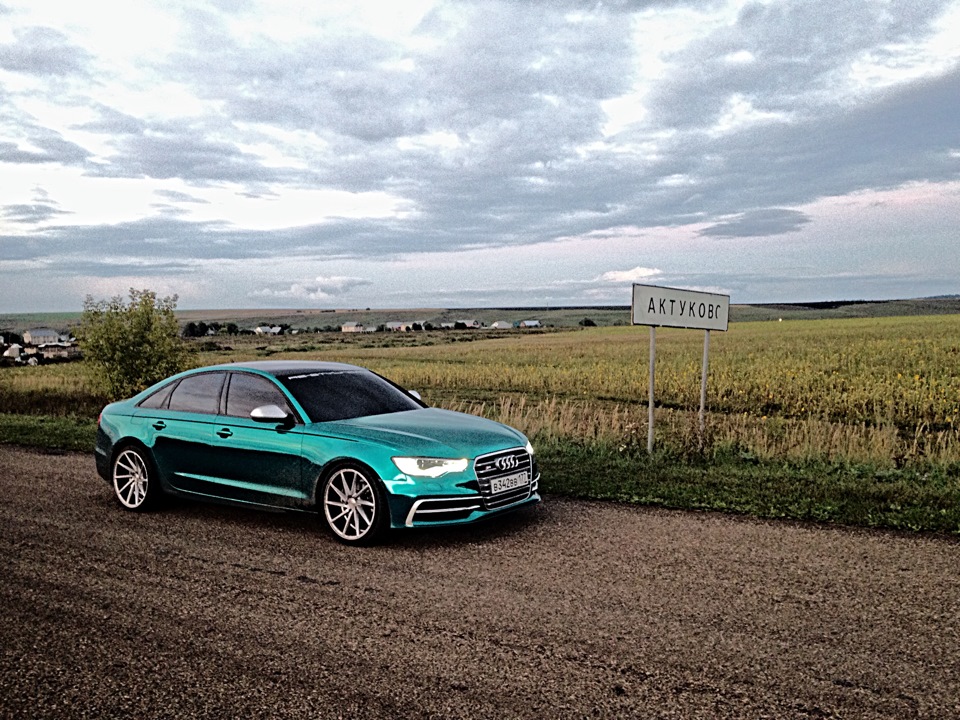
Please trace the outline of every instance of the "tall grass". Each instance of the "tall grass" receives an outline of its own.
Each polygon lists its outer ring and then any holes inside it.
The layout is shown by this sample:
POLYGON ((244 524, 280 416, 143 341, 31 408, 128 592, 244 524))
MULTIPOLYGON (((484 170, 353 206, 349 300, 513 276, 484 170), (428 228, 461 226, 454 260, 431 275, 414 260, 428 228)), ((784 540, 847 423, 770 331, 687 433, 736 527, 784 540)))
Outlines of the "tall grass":
POLYGON ((34 367, 0 368, 0 412, 26 415, 69 416, 95 418, 107 401, 106 397, 99 389, 82 363, 69 363, 34 367))
MULTIPOLYGON (((728 415, 709 413, 706 419, 706 437, 700 441, 698 413, 692 411, 658 409, 655 422, 655 444, 669 448, 674 454, 713 457, 735 453, 764 462, 784 460, 791 462, 868 463, 877 467, 960 463, 960 433, 956 429, 931 431, 921 424, 912 434, 904 434, 892 425, 877 426, 866 423, 845 424, 827 420, 756 417, 745 414, 728 415)), ((555 398, 539 400, 508 394, 494 401, 446 401, 439 404, 446 408, 484 416, 520 429, 533 438, 546 442, 558 442, 564 439, 605 445, 623 453, 645 451, 648 431, 647 408, 635 405, 601 404, 555 398)))
MULTIPOLYGON (((729 332, 712 334, 708 402, 714 412, 891 425, 912 431, 921 422, 934 431, 960 426, 960 315, 859 320, 766 322, 732 325, 729 332)), ((641 328, 593 329, 443 346, 371 349, 343 345, 317 353, 331 359, 362 360, 409 386, 472 394, 514 392, 537 396, 640 402, 647 398, 647 336, 641 328)), ((655 392, 658 404, 679 409, 698 406, 702 333, 664 329, 658 331, 655 392)))

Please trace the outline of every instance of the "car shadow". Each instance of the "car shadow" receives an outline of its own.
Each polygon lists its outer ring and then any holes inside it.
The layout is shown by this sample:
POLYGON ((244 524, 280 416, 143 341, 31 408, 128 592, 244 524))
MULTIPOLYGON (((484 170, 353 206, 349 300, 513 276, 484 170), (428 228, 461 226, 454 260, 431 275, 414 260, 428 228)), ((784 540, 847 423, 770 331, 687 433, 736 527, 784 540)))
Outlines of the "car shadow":
MULTIPOLYGON (((210 523, 235 527, 245 527, 255 530, 301 531, 315 535, 319 540, 343 546, 324 526, 320 518, 313 512, 284 511, 255 507, 241 507, 225 503, 167 496, 154 515, 173 514, 184 521, 210 523)), ((495 542, 531 531, 543 522, 545 510, 543 503, 495 515, 466 525, 407 528, 392 529, 375 547, 417 548, 451 546, 495 542)))
POLYGON ((527 506, 466 525, 407 528, 395 530, 387 536, 385 544, 405 549, 491 543, 532 532, 544 519, 544 508, 542 504, 527 506))

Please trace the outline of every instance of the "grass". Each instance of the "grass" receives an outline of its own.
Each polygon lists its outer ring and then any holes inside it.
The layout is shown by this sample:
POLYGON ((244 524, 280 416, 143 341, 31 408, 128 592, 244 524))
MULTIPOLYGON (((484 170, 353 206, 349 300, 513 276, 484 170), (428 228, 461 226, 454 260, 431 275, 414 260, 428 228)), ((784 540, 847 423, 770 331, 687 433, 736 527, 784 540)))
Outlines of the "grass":
POLYGON ((79 417, 59 417, 39 415, 24 415, 0 413, 0 443, 55 450, 60 451, 93 452, 96 434, 96 419, 79 417))
POLYGON ((892 471, 863 465, 831 464, 814 461, 803 463, 761 463, 747 454, 733 453, 693 461, 690 457, 680 458, 668 451, 659 451, 650 456, 634 452, 624 453, 607 445, 592 443, 577 444, 553 443, 538 446, 546 491, 575 497, 610 500, 683 509, 710 510, 746 514, 763 518, 791 519, 906 530, 957 533, 960 528, 960 486, 955 469, 903 470, 892 471))

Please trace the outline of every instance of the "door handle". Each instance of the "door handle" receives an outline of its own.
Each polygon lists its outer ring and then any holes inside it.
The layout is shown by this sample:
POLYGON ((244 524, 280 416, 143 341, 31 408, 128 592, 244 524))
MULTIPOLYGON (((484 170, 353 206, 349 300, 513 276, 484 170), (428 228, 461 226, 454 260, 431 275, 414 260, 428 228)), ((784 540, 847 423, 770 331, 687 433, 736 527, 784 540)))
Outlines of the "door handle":
POLYGON ((161 420, 154 423, 153 424, 153 428, 157 430, 162 430, 166 428, 166 423, 161 420))
POLYGON ((233 435, 232 431, 227 428, 224 428, 218 431, 217 430, 217 435, 222 438, 227 438, 233 435))

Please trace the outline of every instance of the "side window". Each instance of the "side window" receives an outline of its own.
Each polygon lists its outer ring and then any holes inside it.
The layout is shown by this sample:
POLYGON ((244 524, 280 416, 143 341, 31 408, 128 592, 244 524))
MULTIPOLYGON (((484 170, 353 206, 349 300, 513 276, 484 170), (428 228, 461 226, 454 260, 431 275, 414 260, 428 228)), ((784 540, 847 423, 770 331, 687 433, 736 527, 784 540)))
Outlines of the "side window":
POLYGON ((226 412, 227 416, 248 418, 252 410, 263 405, 273 404, 288 412, 293 412, 283 394, 272 382, 265 378, 247 373, 231 373, 227 399, 226 412))
POLYGON ((220 393, 226 373, 204 373, 183 378, 172 392, 168 409, 183 412, 214 414, 219 412, 220 393))
POLYGON ((161 409, 165 407, 172 389, 176 383, 169 383, 149 396, 140 403, 138 407, 150 409, 161 409))

